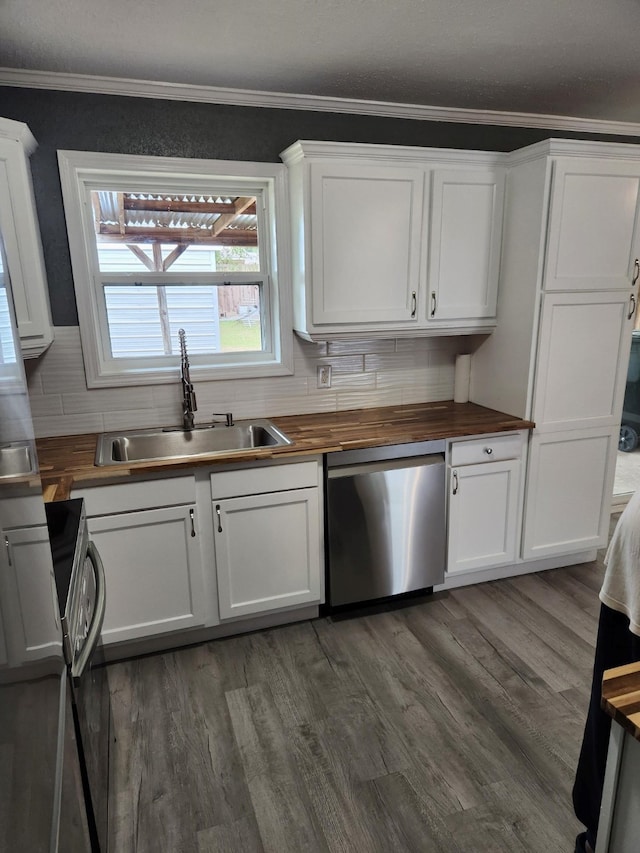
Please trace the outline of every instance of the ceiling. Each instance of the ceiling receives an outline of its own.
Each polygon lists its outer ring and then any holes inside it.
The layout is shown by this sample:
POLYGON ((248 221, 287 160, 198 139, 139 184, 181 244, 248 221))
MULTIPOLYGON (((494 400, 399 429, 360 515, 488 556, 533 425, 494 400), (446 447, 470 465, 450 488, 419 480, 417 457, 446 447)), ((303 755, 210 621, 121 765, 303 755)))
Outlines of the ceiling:
POLYGON ((119 78, 422 105, 567 116, 640 123, 640 63, 637 56, 640 31, 640 0, 363 0, 186 0, 182 3, 166 0, 110 0, 101 3, 84 0, 0 0, 0 67, 119 78))

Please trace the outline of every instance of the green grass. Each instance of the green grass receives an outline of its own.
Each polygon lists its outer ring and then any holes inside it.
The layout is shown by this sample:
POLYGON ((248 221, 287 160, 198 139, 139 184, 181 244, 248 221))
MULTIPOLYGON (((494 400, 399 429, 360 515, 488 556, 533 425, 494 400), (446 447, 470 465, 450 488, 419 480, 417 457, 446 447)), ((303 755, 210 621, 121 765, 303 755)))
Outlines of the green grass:
POLYGON ((222 352, 247 351, 258 351, 262 350, 261 331, 260 322, 250 325, 240 320, 230 320, 220 319, 220 343, 222 352))

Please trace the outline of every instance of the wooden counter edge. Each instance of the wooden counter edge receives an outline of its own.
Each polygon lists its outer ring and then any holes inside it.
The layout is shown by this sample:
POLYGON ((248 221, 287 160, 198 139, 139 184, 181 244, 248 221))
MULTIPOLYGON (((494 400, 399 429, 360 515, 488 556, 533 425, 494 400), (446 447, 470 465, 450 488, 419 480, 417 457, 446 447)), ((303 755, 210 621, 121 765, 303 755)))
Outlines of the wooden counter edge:
POLYGON ((636 739, 640 741, 640 661, 607 670, 603 675, 601 708, 617 723, 636 739))
POLYGON ((291 458, 337 452, 355 447, 365 448, 430 440, 463 438, 484 433, 479 431, 484 426, 486 434, 534 429, 533 422, 474 405, 471 423, 462 424, 459 418, 468 404, 453 404, 450 400, 439 403, 375 409, 347 410, 340 412, 303 415, 274 416, 269 419, 290 434, 294 444, 270 448, 246 449, 218 455, 180 460, 159 460, 110 466, 95 466, 93 462, 98 434, 42 438, 35 440, 38 453, 41 458, 41 474, 46 500, 63 500, 69 497, 74 486, 116 482, 148 473, 176 472, 189 468, 261 461, 271 459, 285 461, 291 458), (422 423, 417 429, 412 417, 420 418, 426 413, 447 411, 454 423, 439 425, 435 431, 426 431, 422 423), (365 437, 340 436, 349 426, 375 430, 378 434, 365 437), (399 417, 405 434, 388 436, 380 435, 380 430, 396 428, 394 422, 399 417), (69 451, 64 445, 72 443, 75 449, 69 451), (409 416, 408 422, 402 420, 403 416, 409 416))

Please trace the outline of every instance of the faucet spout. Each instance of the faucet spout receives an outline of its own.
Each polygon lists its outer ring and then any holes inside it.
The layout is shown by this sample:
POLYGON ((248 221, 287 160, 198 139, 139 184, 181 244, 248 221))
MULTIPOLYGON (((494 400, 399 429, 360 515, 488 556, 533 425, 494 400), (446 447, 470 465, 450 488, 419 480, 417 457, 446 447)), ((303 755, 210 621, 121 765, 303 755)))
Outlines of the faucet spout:
POLYGON ((183 397, 182 401, 183 415, 183 430, 188 431, 194 430, 195 421, 194 414, 197 409, 197 403, 193 385, 190 376, 190 369, 186 343, 186 334, 183 328, 178 331, 181 353, 181 381, 183 397))

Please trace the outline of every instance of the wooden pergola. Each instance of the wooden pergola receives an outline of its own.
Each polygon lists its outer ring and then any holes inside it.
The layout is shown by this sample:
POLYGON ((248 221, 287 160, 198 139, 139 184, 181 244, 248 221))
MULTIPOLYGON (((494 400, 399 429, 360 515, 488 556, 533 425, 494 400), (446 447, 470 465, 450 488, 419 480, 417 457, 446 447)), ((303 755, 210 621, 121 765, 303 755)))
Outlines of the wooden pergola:
POLYGON ((152 272, 165 272, 192 245, 233 246, 257 246, 258 238, 255 197, 222 198, 99 191, 93 191, 92 198, 95 231, 99 242, 122 243, 152 272), (163 260, 161 247, 167 244, 176 246, 163 260), (152 248, 152 258, 140 248, 140 244, 149 244, 152 248))

